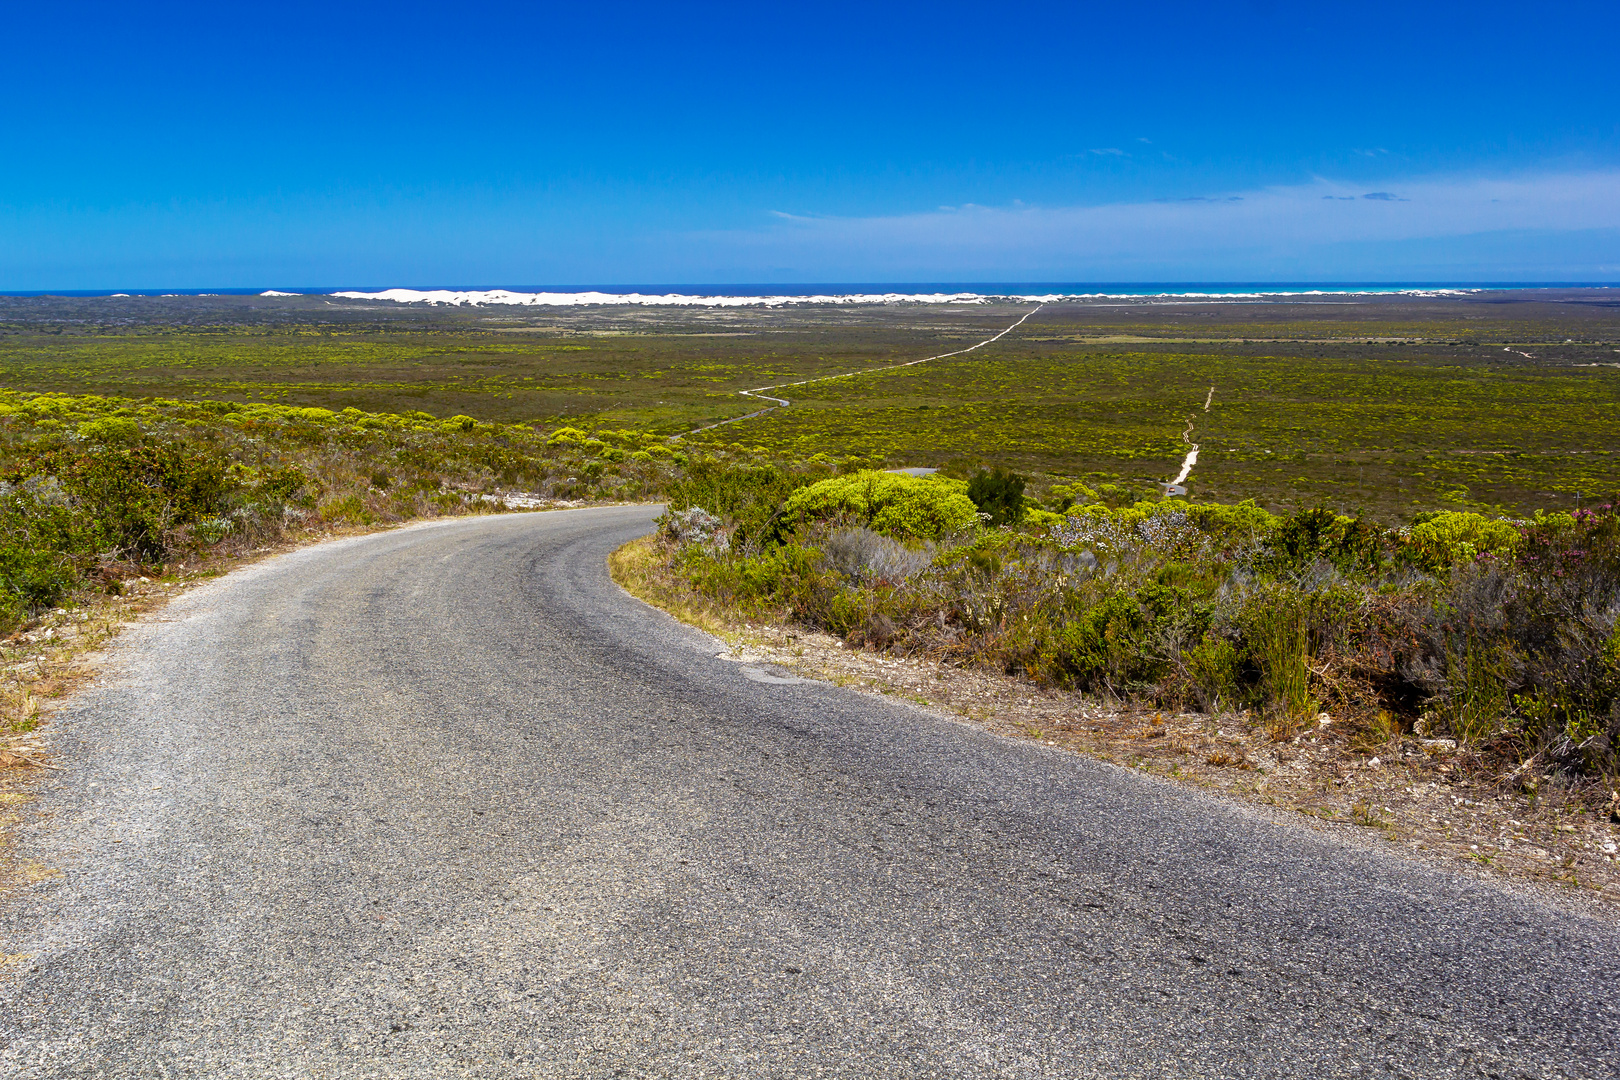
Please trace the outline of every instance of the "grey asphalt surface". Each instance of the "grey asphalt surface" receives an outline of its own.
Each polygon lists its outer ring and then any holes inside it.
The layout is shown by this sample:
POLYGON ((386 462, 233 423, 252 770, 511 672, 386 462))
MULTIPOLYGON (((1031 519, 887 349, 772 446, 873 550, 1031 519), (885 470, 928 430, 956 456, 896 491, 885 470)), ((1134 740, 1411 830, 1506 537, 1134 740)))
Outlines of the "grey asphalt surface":
POLYGON ((999 738, 914 708, 816 683, 767 680, 717 656, 717 643, 622 594, 605 575, 605 555, 649 527, 651 509, 614 508, 461 520, 302 549, 197 589, 122 640, 103 678, 55 721, 58 759, 21 852, 64 873, 15 896, 0 914, 7 949, 32 955, 0 980, 0 1072, 13 1077, 878 1076, 888 1077, 1613 1076, 1620 1072, 1620 934, 1609 924, 1349 844, 1073 755, 999 738))

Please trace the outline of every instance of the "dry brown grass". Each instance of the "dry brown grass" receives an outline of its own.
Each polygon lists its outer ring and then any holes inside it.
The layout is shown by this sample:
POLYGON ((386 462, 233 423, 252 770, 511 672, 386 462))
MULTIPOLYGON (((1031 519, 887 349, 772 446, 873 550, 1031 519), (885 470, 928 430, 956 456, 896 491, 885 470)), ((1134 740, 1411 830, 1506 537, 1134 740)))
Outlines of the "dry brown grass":
POLYGON ((733 618, 721 605, 691 590, 676 576, 668 572, 665 557, 652 537, 646 537, 622 546, 610 554, 608 564, 612 579, 632 595, 684 622, 729 641, 736 637, 733 618))

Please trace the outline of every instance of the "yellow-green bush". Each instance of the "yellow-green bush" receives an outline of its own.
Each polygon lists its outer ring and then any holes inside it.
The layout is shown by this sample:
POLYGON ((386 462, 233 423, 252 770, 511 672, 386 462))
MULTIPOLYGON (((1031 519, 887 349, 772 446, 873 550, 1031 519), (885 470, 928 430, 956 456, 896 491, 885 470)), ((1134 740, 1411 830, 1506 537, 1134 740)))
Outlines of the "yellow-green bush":
POLYGON ((1249 499, 1236 504, 1196 503, 1179 504, 1163 503, 1157 505, 1178 507, 1193 525, 1216 539, 1232 544, 1262 540, 1278 527, 1280 519, 1249 499))
POLYGON ((1518 545, 1521 533, 1513 523, 1472 513, 1448 511, 1427 515, 1409 529, 1402 545, 1403 555, 1410 561, 1427 570, 1436 571, 1472 560, 1481 554, 1510 555, 1518 545))
POLYGON ((576 445, 585 441, 590 437, 587 433, 579 429, 565 426, 554 430, 547 440, 547 445, 555 447, 560 446, 576 445))
POLYGON ((838 517, 854 518, 873 530, 893 536, 936 538, 948 532, 971 527, 978 522, 978 511, 966 492, 965 482, 937 476, 917 477, 894 473, 863 471, 844 476, 826 479, 794 492, 783 506, 783 517, 790 521, 826 520, 838 517))
POLYGON ((130 442, 140 437, 140 426, 135 420, 125 417, 108 416, 82 422, 78 425, 77 432, 81 439, 89 442, 112 443, 130 442))
POLYGON ((1096 499, 1096 491, 1078 481, 1070 484, 1055 484, 1050 487, 1047 494, 1047 503, 1052 510, 1060 514, 1067 511, 1073 506, 1086 503, 1096 499))

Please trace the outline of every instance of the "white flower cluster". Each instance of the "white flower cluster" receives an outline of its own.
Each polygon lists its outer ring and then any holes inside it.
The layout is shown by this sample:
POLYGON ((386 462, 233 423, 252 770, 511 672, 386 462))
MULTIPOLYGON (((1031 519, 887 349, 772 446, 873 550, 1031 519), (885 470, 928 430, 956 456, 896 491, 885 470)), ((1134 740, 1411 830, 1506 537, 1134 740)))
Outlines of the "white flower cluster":
POLYGON ((1148 517, 1133 523, 1125 523, 1109 517, 1093 516, 1071 516, 1051 530, 1050 537, 1062 546, 1096 548, 1117 552, 1141 546, 1162 554, 1202 546, 1205 541, 1203 534, 1190 523, 1186 515, 1180 513, 1148 517))
POLYGON ((7 498, 20 494, 30 497, 41 504, 56 506, 69 505, 70 498, 55 476, 30 476, 16 484, 0 481, 0 499, 7 498))
POLYGON ((699 507, 694 506, 684 510, 667 512, 660 523, 662 532, 681 546, 694 543, 718 550, 726 545, 729 539, 723 528, 721 519, 699 507))

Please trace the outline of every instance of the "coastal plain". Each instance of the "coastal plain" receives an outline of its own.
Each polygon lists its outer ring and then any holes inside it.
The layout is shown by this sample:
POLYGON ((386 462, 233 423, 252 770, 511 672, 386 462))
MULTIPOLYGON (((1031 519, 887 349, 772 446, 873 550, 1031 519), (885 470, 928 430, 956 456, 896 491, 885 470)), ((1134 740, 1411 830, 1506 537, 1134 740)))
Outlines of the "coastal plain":
POLYGON ((1045 484, 1077 481, 1146 495, 1175 474, 1192 443, 1200 452, 1188 484, 1192 499, 1254 499, 1277 510, 1319 505, 1394 520, 1424 509, 1469 509, 1511 514, 1581 505, 1620 489, 1612 418, 1620 414, 1620 297, 1612 290, 1539 290, 1417 295, 1085 299, 1045 304, 1014 331, 975 352, 899 367, 995 336, 1036 306, 1028 302, 697 308, 609 305, 571 308, 455 307, 322 297, 0 297, 0 386, 14 391, 258 402, 458 416, 503 423, 629 428, 685 437, 689 446, 943 469, 958 475, 987 464, 1012 467, 1045 484), (765 406, 739 391, 819 379, 773 392, 793 405, 728 424, 765 406))

